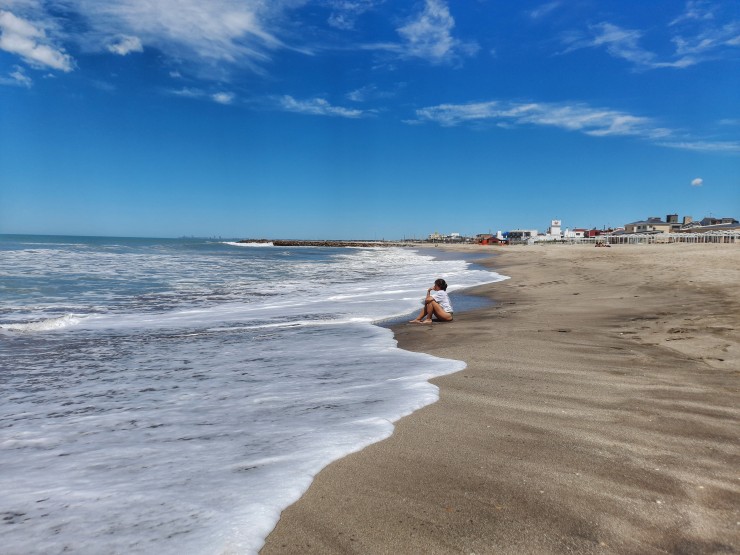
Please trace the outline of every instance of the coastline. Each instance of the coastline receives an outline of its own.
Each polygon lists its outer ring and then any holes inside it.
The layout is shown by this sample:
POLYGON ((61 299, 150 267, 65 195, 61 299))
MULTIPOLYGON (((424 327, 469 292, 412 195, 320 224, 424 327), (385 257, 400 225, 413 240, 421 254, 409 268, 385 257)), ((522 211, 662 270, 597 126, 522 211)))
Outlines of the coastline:
POLYGON ((440 387, 440 400, 397 422, 393 436, 325 467, 301 499, 284 511, 261 553, 344 553, 348 552, 589 553, 737 552, 740 547, 740 488, 732 470, 738 467, 737 426, 740 416, 737 383, 740 354, 740 294, 733 287, 740 279, 740 249, 735 245, 681 245, 621 246, 609 249, 557 245, 549 247, 481 248, 501 255, 493 261, 475 260, 513 278, 464 292, 487 296, 497 304, 457 315, 453 326, 394 326, 398 347, 466 361, 468 369, 431 381, 440 387))

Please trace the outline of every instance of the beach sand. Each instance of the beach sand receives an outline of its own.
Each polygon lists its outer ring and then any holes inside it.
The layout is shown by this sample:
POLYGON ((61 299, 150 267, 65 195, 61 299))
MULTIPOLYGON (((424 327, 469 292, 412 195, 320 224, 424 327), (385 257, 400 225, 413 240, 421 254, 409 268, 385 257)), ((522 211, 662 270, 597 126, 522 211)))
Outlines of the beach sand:
POLYGON ((485 263, 512 279, 473 290, 498 302, 493 306, 457 315, 454 324, 400 325, 393 329, 402 348, 467 361, 467 370, 432 381, 440 387, 440 400, 399 421, 393 436, 324 468, 300 501, 285 510, 261 553, 486 553, 509 554, 581 553, 660 554, 738 553, 740 542, 740 245, 666 245, 597 247, 582 246, 478 247, 500 255, 485 263))

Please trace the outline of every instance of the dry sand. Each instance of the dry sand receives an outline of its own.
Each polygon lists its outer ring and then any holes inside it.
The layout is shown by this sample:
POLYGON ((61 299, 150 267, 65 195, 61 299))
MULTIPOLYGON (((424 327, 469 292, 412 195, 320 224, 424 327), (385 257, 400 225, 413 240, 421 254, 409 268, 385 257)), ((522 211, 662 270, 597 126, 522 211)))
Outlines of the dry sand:
POLYGON ((392 437, 334 463, 320 473, 304 496, 284 513, 261 553, 487 553, 510 554, 583 553, 656 554, 738 553, 740 545, 740 245, 671 245, 594 247, 553 245, 526 247, 483 247, 499 254, 489 265, 512 279, 475 290, 497 301, 495 306, 457 315, 454 324, 402 325, 395 329, 400 347, 467 361, 468 369, 433 381, 440 387, 441 400, 399 421, 392 437))

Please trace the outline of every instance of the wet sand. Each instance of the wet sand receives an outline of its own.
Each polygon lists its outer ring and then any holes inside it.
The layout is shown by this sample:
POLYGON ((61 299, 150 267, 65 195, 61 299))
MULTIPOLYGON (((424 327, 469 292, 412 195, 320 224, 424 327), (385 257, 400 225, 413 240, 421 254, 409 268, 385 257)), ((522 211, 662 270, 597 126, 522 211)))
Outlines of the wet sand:
POLYGON ((464 553, 531 554, 556 553, 682 554, 739 553, 740 540, 740 245, 648 245, 605 248, 554 245, 525 247, 477 247, 500 255, 485 263, 513 279, 473 290, 496 301, 497 305, 457 315, 454 324, 401 325, 394 328, 400 347, 466 361, 468 369, 433 381, 440 387, 440 401, 398 421, 393 436, 324 468, 304 496, 285 511, 261 553, 464 553))

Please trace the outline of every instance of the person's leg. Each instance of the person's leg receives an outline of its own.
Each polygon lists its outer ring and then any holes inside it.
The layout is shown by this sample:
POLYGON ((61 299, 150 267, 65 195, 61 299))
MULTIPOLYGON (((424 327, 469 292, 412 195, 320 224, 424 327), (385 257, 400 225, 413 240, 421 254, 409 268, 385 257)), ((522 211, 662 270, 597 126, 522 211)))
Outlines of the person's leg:
POLYGON ((437 305, 436 301, 431 301, 426 304, 425 308, 426 312, 426 320, 425 320, 420 323, 427 324, 431 324, 432 322, 432 318, 435 313, 434 305, 437 305))
POLYGON ((428 324, 432 324, 432 316, 436 316, 438 320, 447 321, 452 321, 452 316, 448 313, 435 301, 431 301, 426 305, 427 319, 420 323, 428 324))
POLYGON ((425 305, 421 310, 417 318, 409 321, 411 323, 418 323, 422 322, 426 314, 427 310, 427 306, 425 305))
POLYGON ((435 302, 434 313, 438 320, 445 321, 452 321, 453 318, 451 314, 445 311, 439 304, 435 302))

